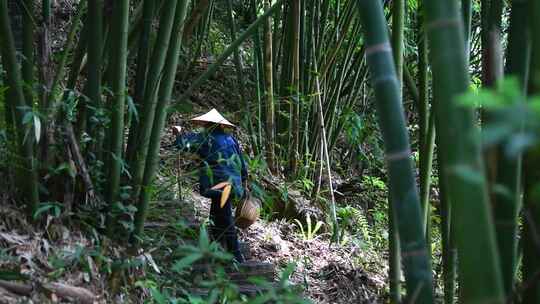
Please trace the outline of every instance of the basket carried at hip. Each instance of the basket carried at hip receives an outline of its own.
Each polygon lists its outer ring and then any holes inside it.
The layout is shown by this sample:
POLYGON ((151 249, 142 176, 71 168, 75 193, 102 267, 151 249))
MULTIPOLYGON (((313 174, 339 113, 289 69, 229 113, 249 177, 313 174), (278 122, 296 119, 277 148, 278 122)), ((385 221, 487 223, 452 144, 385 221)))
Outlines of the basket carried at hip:
POLYGON ((236 209, 235 216, 235 220, 236 226, 242 229, 246 229, 247 228, 257 221, 258 217, 259 219, 260 211, 261 201, 255 197, 250 194, 252 193, 247 192, 244 198, 241 200, 236 209))

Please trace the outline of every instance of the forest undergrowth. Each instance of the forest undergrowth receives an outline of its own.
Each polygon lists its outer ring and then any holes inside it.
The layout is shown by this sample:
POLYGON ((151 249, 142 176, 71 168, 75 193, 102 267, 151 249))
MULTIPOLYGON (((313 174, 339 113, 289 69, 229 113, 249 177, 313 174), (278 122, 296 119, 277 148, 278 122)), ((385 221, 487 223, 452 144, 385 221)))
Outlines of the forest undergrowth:
MULTIPOLYGON (((35 217, 40 220, 43 229, 36 228, 25 219, 24 211, 16 208, 17 202, 5 192, 2 201, 0 232, 0 270, 3 278, 31 280, 32 284, 20 285, 25 290, 18 294, 0 286, 1 303, 19 303, 26 301, 43 303, 68 300, 92 303, 177 303, 213 303, 211 298, 190 298, 190 288, 197 284, 189 272, 191 261, 179 268, 178 262, 187 256, 182 246, 196 245, 200 251, 209 250, 199 243, 200 227, 207 225, 209 201, 197 194, 195 162, 191 157, 181 156, 169 146, 174 139, 169 129, 162 139, 160 168, 153 191, 153 198, 146 223, 143 246, 136 253, 124 244, 110 243, 93 227, 103 227, 104 219, 94 217, 93 205, 79 206, 76 214, 68 212, 55 203, 44 204, 35 217), (57 295, 55 289, 47 288, 50 283, 64 284, 66 288, 74 288, 75 296, 57 295)), ((388 241, 385 192, 388 186, 378 177, 363 176, 359 171, 349 171, 347 177, 334 173, 333 182, 338 195, 338 217, 342 229, 338 243, 331 243, 331 233, 327 224, 329 215, 322 214, 319 209, 310 204, 309 190, 311 185, 305 181, 286 181, 283 177, 263 175, 264 168, 252 154, 249 158, 252 189, 264 196, 261 220, 240 234, 240 239, 250 247, 253 261, 274 263, 277 272, 287 274, 280 281, 289 286, 282 290, 272 291, 277 299, 293 295, 298 300, 305 298, 317 303, 351 303, 351 299, 359 303, 379 303, 388 297, 386 251, 388 241)), ((194 103, 184 109, 187 113, 201 111, 237 97, 225 87, 234 81, 227 74, 228 66, 224 68, 196 93, 194 103)), ((212 281, 216 284, 209 289, 217 291, 231 303, 253 301, 239 294, 234 285, 216 274, 212 281)), ((229 263, 230 257, 214 245, 207 254, 217 256, 216 267, 229 263)), ((190 114, 174 114, 169 118, 168 125, 180 125, 191 128, 187 121, 190 114)), ((246 150, 247 136, 241 129, 237 134, 246 150)), ((132 223, 120 220, 128 228, 132 223)), ((235 117, 241 113, 227 113, 235 117)))
MULTIPOLYGON (((35 230, 26 220, 22 212, 13 207, 13 202, 2 202, 1 217, 6 220, 0 224, 1 263, 2 275, 24 276, 41 288, 17 295, 0 286, 1 303, 19 303, 30 300, 35 303, 61 302, 71 297, 60 297, 45 286, 52 283, 64 284, 70 288, 82 287, 71 300, 92 303, 175 303, 184 299, 185 303, 212 303, 209 298, 189 298, 189 288, 196 284, 187 271, 195 260, 187 261, 184 246, 194 245, 202 254, 215 255, 215 267, 227 264, 230 258, 220 248, 207 249, 200 242, 200 228, 206 225, 210 202, 196 193, 194 184, 187 178, 179 179, 177 154, 165 147, 171 138, 166 136, 163 140, 162 164, 148 218, 145 226, 144 245, 137 253, 116 244, 109 244, 94 230, 90 210, 66 220, 71 215, 52 212, 45 217, 43 230, 35 230)), ((343 195, 341 202, 358 200, 358 204, 365 204, 365 209, 348 206, 338 209, 342 226, 346 231, 338 244, 331 244, 327 227, 314 228, 324 220, 320 214, 303 213, 304 219, 277 219, 274 214, 263 213, 263 219, 240 233, 240 239, 251 247, 251 260, 274 263, 279 273, 289 274, 282 281, 301 290, 300 295, 317 303, 359 303, 378 303, 387 297, 387 268, 384 250, 387 241, 385 237, 384 197, 385 185, 376 178, 365 178, 361 184, 363 194, 343 195), (306 216, 310 218, 311 226, 305 222, 306 216)), ((234 285, 216 274, 214 289, 223 294, 228 292, 231 303, 250 302, 235 291, 234 285)), ((306 200, 297 190, 280 181, 297 201, 306 200)), ((278 299, 291 290, 278 292, 278 299)), ((183 171, 189 169, 189 165, 181 165, 183 171)))

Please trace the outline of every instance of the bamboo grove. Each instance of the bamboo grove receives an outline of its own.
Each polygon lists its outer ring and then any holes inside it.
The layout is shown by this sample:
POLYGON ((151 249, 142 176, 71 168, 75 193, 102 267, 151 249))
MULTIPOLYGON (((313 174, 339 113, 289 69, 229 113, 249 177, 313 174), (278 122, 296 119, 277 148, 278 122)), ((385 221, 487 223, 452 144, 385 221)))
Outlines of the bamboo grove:
POLYGON ((540 212, 538 190, 540 154, 535 96, 540 92, 540 0, 446 0, 442 1, 402 0, 385 1, 375 0, 159 0, 78 0, 61 46, 52 57, 51 1, 11 0, 0 0, 0 125, 9 164, 1 168, 9 191, 14 191, 31 218, 46 202, 59 202, 65 210, 94 209, 101 232, 114 240, 127 235, 134 246, 143 241, 145 218, 159 166, 160 143, 169 115, 190 102, 191 95, 227 62, 234 66, 240 123, 249 134, 250 155, 263 157, 270 173, 292 180, 311 180, 313 204, 325 210, 337 236, 338 227, 332 185, 332 164, 338 157, 339 140, 355 114, 370 112, 374 104, 384 145, 389 190, 389 281, 392 303, 439 303, 437 286, 441 286, 444 303, 540 303, 540 269, 538 231, 540 212), (213 23, 226 24, 226 46, 194 81, 185 80, 205 48, 213 23), (442 237, 442 267, 437 271, 431 253, 431 231, 440 229, 442 237), (468 101, 476 99, 503 99, 498 105, 488 100, 480 106, 468 101), (412 150, 419 154, 418 167, 411 160, 412 150), (440 219, 440 227, 433 226, 434 209, 440 219), (433 197, 432 184, 437 185, 437 195, 433 197), (502 125, 513 118, 513 126, 502 125))

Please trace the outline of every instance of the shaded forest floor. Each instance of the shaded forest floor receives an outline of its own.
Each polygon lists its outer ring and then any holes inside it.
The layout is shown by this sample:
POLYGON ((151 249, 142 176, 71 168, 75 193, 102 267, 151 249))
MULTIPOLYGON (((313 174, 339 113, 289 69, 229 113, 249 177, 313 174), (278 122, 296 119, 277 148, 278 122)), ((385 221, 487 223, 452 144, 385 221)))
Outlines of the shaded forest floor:
MULTIPOLYGON (((196 236, 186 225, 194 220, 204 222, 208 213, 208 201, 195 193, 186 197, 183 203, 176 201, 160 201, 154 203, 147 224, 147 240, 141 251, 134 255, 127 254, 126 248, 119 246, 100 246, 97 238, 77 225, 62 224, 58 219, 50 219, 45 232, 35 232, 15 209, 3 207, 0 211, 3 220, 0 226, 0 245, 1 251, 0 268, 4 278, 10 274, 21 277, 28 286, 44 286, 52 282, 85 289, 97 297, 89 303, 141 303, 152 296, 148 283, 152 282, 162 288, 178 288, 177 293, 181 290, 182 281, 190 279, 171 270, 177 256, 179 245, 191 243, 196 236), (195 217, 186 217, 183 204, 193 205, 195 217), (115 265, 126 269, 119 276, 105 274, 115 269, 115 265)), ((249 244, 253 260, 273 263, 279 272, 289 263, 294 262, 297 267, 291 278, 291 284, 304 287, 304 296, 316 303, 380 303, 385 293, 385 274, 379 272, 384 268, 373 252, 365 251, 355 246, 329 246, 328 235, 322 234, 310 240, 303 239, 296 226, 284 221, 267 222, 262 220, 241 233, 240 239, 249 244), (358 266, 357 259, 362 259, 365 265, 372 263, 370 269, 358 266)), ((0 287, 0 303, 59 303, 66 299, 43 288, 36 288, 24 297, 0 287)), ((72 299, 75 302, 85 303, 84 299, 72 299)))
MULTIPOLYGON (((297 266, 290 279, 292 284, 303 287, 305 296, 315 303, 381 303, 385 294, 385 274, 380 271, 386 267, 380 264, 377 253, 365 250, 354 244, 342 246, 336 245, 330 246, 329 234, 321 234, 312 239, 307 240, 300 233, 298 227, 284 220, 274 221, 260 220, 248 229, 240 231, 240 241, 248 244, 251 254, 250 260, 261 262, 268 262, 274 264, 279 271, 284 270, 289 263, 293 263, 297 266), (359 260, 363 261, 363 266, 358 265, 359 260)), ((194 207, 197 221, 203 222, 208 218, 209 206, 209 201, 196 193, 186 196, 184 203, 194 207)), ((178 208, 179 207, 162 205, 161 209, 156 209, 151 225, 158 227, 178 225, 179 222, 186 221, 185 217, 163 221, 164 214, 175 214, 172 210, 168 211, 167 208, 178 208)), ((164 232, 160 229, 155 231, 154 240, 160 239, 164 232)))
MULTIPOLYGON (((193 174, 193 161, 165 147, 174 140, 168 129, 162 140, 162 166, 156 183, 155 200, 151 205, 146 226, 146 238, 142 249, 134 254, 122 245, 106 244, 94 229, 102 219, 93 219, 92 206, 85 206, 76 214, 66 214, 56 218, 47 215, 42 223, 46 229, 33 229, 23 214, 8 197, 1 198, 0 220, 0 278, 21 279, 28 286, 35 287, 23 297, 0 287, 0 303, 61 303, 66 299, 43 287, 52 282, 83 288, 96 297, 90 303, 142 303, 154 297, 155 289, 167 290, 175 296, 183 293, 190 282, 190 276, 170 271, 179 257, 177 247, 195 242, 198 233, 196 229, 190 229, 189 222, 205 222, 208 217, 209 201, 197 194, 193 174), (193 212, 188 217, 183 210, 187 207, 193 212), (184 173, 178 180, 179 166, 184 173), (182 183, 180 192, 177 183, 179 179, 182 183)), ((331 245, 327 226, 312 238, 306 238, 292 216, 287 220, 267 216, 240 234, 241 240, 250 246, 253 260, 274 263, 279 273, 291 262, 297 266, 290 279, 291 283, 304 289, 303 295, 315 303, 381 303, 387 299, 386 229, 383 221, 378 223, 378 216, 384 213, 386 191, 376 179, 349 180, 336 174, 339 207, 353 206, 363 212, 360 217, 347 224, 351 234, 348 242, 331 245)), ((235 100, 236 96, 204 95, 204 86, 197 94, 201 96, 184 110, 191 114, 173 114, 168 125, 180 124, 187 127, 187 118, 225 100, 235 100)), ((304 206, 297 206, 298 219, 305 222, 305 215, 312 213, 312 222, 325 221, 325 217, 291 184, 276 178, 277 185, 296 197, 304 206)), ((232 93, 227 88, 234 81, 227 77, 226 68, 209 81, 207 90, 232 93)), ((246 134, 240 131, 237 135, 244 144, 248 142, 246 134)), ((77 299, 72 302, 85 303, 83 299, 77 299)))
MULTIPOLYGON (((198 194, 191 173, 178 177, 178 160, 183 172, 187 172, 192 162, 187 158, 178 158, 177 152, 164 148, 173 140, 169 131, 162 140, 162 166, 156 183, 155 196, 156 200, 151 204, 145 228, 146 233, 143 248, 134 254, 124 246, 113 243, 107 244, 94 228, 100 226, 93 217, 92 206, 85 206, 75 214, 67 214, 56 217, 48 215, 42 219, 43 229, 34 229, 26 220, 23 212, 14 207, 16 203, 3 196, 0 212, 0 279, 16 280, 34 288, 24 295, 14 293, 0 286, 0 303, 61 303, 67 299, 44 287, 52 282, 82 288, 95 296, 90 303, 144 303, 154 297, 155 290, 167 290, 170 295, 181 296, 192 283, 188 273, 174 271, 174 264, 183 257, 179 249, 183 245, 196 243, 199 228, 193 223, 204 223, 208 220, 209 201, 198 194)), ((271 219, 267 216, 246 230, 240 231, 240 239, 250 247, 252 261, 273 263, 278 273, 284 270, 290 262, 297 266, 290 278, 291 283, 304 289, 303 296, 317 303, 381 303, 387 298, 386 274, 387 270, 384 242, 376 245, 382 231, 370 228, 371 224, 361 222, 353 224, 364 227, 363 231, 372 237, 361 242, 353 235, 348 242, 330 245, 330 235, 325 227, 311 238, 302 233, 298 224, 291 219, 271 219)), ((362 193, 347 194, 339 199, 342 206, 351 204, 362 205, 367 209, 370 201, 384 201, 382 189, 377 189, 368 184, 361 184, 362 193)), ((186 117, 174 114, 169 124, 184 122, 186 117)), ((292 194, 299 193, 284 181, 276 181, 292 194)), ((320 213, 312 218, 314 223, 325 218, 320 213)), ((296 197, 299 202, 310 203, 306 198, 296 197)), ((85 300, 71 298, 74 302, 85 303, 85 300)))
MULTIPOLYGON (((92 206, 83 206, 80 212, 62 215, 58 218, 47 216, 42 221, 45 229, 33 229, 23 214, 7 196, 0 199, 0 278, 18 279, 35 288, 23 297, 0 287, 0 303, 61 303, 66 299, 44 287, 52 282, 83 288, 96 297, 91 303, 147 303, 154 295, 155 290, 166 290, 176 296, 185 292, 190 280, 189 276, 170 271, 179 257, 177 250, 180 245, 193 243, 197 237, 197 229, 188 229, 190 221, 203 222, 208 218, 209 202, 196 193, 193 161, 166 148, 173 140, 170 130, 166 130, 162 142, 162 166, 156 182, 155 201, 150 207, 144 246, 140 252, 132 253, 123 245, 107 244, 95 229, 103 219, 93 218, 92 206), (182 210, 188 205, 194 213, 187 217, 182 210), (183 174, 177 178, 179 165, 183 174), (179 179, 182 183, 180 192, 177 183, 179 179)), ((240 232, 240 239, 250 246, 253 260, 274 263, 279 273, 291 262, 297 266, 291 277, 291 283, 303 288, 305 297, 316 303, 381 303, 387 299, 386 228, 384 219, 386 190, 377 179, 363 178, 352 180, 348 177, 339 177, 336 173, 335 178, 339 207, 353 206, 362 213, 346 225, 350 233, 349 241, 331 245, 327 226, 312 238, 306 238, 292 216, 285 220, 267 216, 245 231, 240 232)), ((199 91, 195 93, 198 97, 182 111, 190 114, 175 114, 170 117, 168 125, 189 126, 186 122, 189 117, 228 100, 238 100, 228 88, 234 84, 225 67, 199 91), (222 95, 207 93, 220 91, 222 95)), ((305 223, 305 214, 312 214, 313 223, 327 220, 294 185, 277 177, 274 182, 303 204, 296 209, 297 218, 305 223)), ((246 134, 241 131, 236 134, 244 144, 248 142, 246 134)), ((224 112, 236 122, 240 114, 233 112, 224 112)), ((77 299, 72 302, 85 303, 83 299, 77 299)))

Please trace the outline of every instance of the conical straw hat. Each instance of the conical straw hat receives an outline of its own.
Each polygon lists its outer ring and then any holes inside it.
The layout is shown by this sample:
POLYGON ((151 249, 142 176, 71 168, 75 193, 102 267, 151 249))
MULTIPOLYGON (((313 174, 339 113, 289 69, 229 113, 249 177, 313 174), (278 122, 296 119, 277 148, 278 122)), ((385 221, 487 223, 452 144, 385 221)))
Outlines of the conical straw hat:
POLYGON ((207 122, 219 124, 227 126, 235 127, 235 125, 230 122, 221 115, 216 109, 212 109, 212 110, 205 114, 191 119, 191 121, 207 122))

